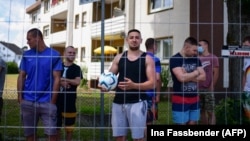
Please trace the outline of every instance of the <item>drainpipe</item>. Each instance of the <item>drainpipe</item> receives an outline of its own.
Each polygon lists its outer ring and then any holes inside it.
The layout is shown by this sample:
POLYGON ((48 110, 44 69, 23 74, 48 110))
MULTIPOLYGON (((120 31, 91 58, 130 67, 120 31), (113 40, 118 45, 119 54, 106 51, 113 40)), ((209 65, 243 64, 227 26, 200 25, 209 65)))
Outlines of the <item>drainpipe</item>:
POLYGON ((74 0, 68 0, 68 5, 67 20, 67 24, 66 29, 67 27, 66 32, 67 30, 66 35, 67 33, 66 38, 66 46, 71 45, 73 45, 73 35, 74 21, 73 22, 74 18, 74 0))

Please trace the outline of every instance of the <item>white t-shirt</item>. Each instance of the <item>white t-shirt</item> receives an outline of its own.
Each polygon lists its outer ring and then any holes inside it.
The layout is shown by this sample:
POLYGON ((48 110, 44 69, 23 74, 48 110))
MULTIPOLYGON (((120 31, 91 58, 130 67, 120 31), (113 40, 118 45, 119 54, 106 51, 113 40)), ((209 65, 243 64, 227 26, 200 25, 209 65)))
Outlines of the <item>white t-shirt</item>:
POLYGON ((246 80, 244 88, 244 91, 250 91, 250 58, 244 58, 244 63, 243 70, 246 74, 246 80))

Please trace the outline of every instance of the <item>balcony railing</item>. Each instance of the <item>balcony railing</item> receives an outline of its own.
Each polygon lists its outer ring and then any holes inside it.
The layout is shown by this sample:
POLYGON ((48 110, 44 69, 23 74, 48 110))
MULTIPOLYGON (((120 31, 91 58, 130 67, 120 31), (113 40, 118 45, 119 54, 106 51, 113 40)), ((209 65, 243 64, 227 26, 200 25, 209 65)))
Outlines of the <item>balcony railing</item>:
MULTIPOLYGON (((117 16, 119 17, 114 17, 110 19, 106 19, 104 23, 104 27, 105 35, 108 35, 117 34, 125 30, 125 17, 123 16, 117 16)), ((97 37, 101 35, 101 21, 95 23, 93 23, 91 29, 91 36, 93 37, 97 37)))
POLYGON ((54 5, 52 5, 51 10, 52 11, 54 12, 52 12, 54 16, 55 15, 56 15, 63 12, 68 10, 68 1, 67 0, 65 1, 60 1, 54 5))
POLYGON ((66 37, 67 33, 66 35, 66 30, 62 31, 61 31, 53 33, 50 35, 50 38, 44 40, 49 40, 47 41, 51 44, 64 43, 66 42, 66 37))

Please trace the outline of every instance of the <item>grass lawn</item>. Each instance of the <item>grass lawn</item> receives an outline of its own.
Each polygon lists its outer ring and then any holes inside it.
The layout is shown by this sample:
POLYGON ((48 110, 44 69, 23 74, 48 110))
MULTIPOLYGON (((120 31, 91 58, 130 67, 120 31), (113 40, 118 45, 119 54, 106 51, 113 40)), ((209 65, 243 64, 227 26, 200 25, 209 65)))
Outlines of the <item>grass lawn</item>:
MULTIPOLYGON (((83 88, 78 88, 77 107, 78 113, 75 131, 74 132, 74 139, 84 141, 93 141, 98 140, 102 137, 104 137, 104 140, 113 140, 112 135, 110 123, 110 118, 112 99, 113 101, 114 93, 112 92, 103 94, 103 103, 104 107, 103 107, 105 115, 104 121, 104 127, 100 127, 101 95, 99 90, 87 90, 83 88)), ((0 125, 0 132, 6 141, 17 141, 24 140, 23 132, 21 124, 20 111, 19 105, 17 101, 17 93, 16 89, 17 79, 17 75, 7 75, 5 83, 5 87, 3 96, 4 102, 2 121, 0 125)), ((163 99, 159 104, 159 117, 155 124, 171 124, 172 121, 171 116, 171 106, 167 99, 163 99)), ((39 137, 43 137, 43 128, 40 122, 38 128, 38 133, 39 137)))

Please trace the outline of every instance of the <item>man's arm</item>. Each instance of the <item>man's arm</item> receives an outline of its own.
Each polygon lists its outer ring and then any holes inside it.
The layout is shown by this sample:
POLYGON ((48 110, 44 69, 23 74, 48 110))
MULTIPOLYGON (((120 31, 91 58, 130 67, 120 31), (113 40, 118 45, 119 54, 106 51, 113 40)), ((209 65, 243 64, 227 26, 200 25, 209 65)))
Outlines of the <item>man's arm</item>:
POLYGON ((161 82, 161 77, 160 73, 156 73, 156 101, 154 102, 159 102, 160 100, 161 87, 162 81, 161 82))
POLYGON ((205 81, 206 79, 206 74, 203 68, 204 67, 197 67, 197 69, 199 72, 198 78, 197 76, 195 81, 197 82, 201 81, 205 81))
POLYGON ((54 80, 53 87, 52 96, 51 103, 54 104, 56 103, 57 98, 60 86, 61 71, 53 71, 53 76, 54 80))
POLYGON ((118 72, 118 64, 120 59, 122 55, 123 54, 119 54, 117 55, 116 55, 113 61, 109 70, 109 72, 111 72, 115 74, 119 73, 118 72))
POLYGON ((61 78, 61 82, 65 82, 71 85, 75 85, 76 86, 80 85, 81 79, 80 77, 76 77, 75 79, 61 78))
POLYGON ((177 79, 181 82, 185 82, 194 81, 194 82, 205 81, 206 78, 206 74, 203 68, 201 67, 197 67, 197 69, 192 72, 188 73, 181 67, 177 67, 173 69, 173 73, 176 75, 177 79))
POLYGON ((18 99, 18 103, 21 103, 22 99, 22 93, 24 85, 24 82, 26 78, 26 73, 24 71, 20 70, 17 80, 17 87, 18 99))
POLYGON ((197 78, 200 74, 201 73, 197 70, 193 70, 195 71, 188 73, 183 69, 185 68, 180 67, 176 67, 172 69, 172 70, 174 74, 178 80, 178 81, 183 82, 187 82, 192 81, 197 78))

